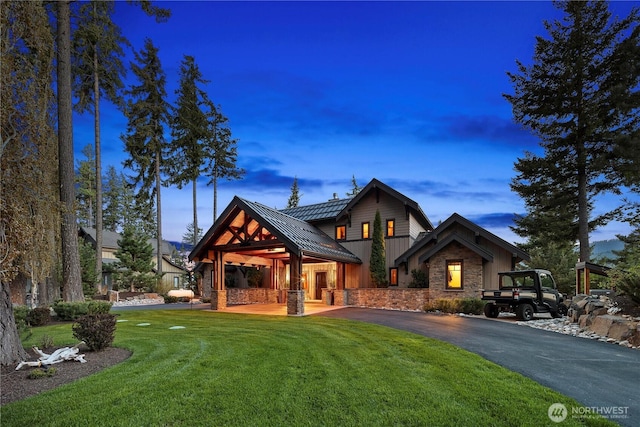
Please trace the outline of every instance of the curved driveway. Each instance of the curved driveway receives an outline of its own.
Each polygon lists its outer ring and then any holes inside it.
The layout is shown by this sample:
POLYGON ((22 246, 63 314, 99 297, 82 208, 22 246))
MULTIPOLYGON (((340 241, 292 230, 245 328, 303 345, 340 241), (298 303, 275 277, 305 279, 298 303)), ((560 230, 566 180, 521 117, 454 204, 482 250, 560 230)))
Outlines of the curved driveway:
POLYGON ((479 317, 440 316, 434 314, 355 308, 345 308, 317 314, 321 316, 362 321, 386 326, 445 341, 477 354, 488 360, 521 374, 576 400, 586 407, 626 412, 626 418, 611 419, 625 426, 640 426, 640 351, 621 347, 617 345, 590 340, 479 317))

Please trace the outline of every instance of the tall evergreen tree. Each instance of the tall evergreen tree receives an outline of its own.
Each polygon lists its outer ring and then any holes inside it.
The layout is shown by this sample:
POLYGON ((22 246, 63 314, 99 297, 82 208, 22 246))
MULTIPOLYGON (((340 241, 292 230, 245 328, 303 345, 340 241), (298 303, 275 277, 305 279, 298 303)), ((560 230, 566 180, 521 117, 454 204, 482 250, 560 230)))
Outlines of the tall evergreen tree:
POLYGON ((530 213, 532 224, 520 222, 520 226, 533 233, 553 229, 571 231, 562 233, 562 238, 571 238, 580 242, 580 260, 590 260, 589 231, 609 221, 615 212, 592 218, 595 196, 607 192, 618 194, 629 175, 628 168, 637 168, 638 155, 637 144, 640 120, 640 32, 638 9, 634 9, 626 19, 612 21, 607 2, 600 1, 560 1, 555 4, 566 13, 562 21, 544 22, 550 38, 537 37, 533 64, 529 67, 517 60, 518 73, 507 73, 515 89, 514 95, 504 95, 513 107, 514 119, 541 139, 544 156, 528 153, 514 164, 518 174, 512 183, 512 189, 524 198, 530 213), (551 225, 550 220, 560 221, 551 225))
MULTIPOLYGON (((163 154, 167 151, 167 144, 164 137, 164 126, 167 122, 169 106, 165 100, 166 96, 166 77, 162 69, 158 54, 158 50, 153 44, 150 39, 146 39, 144 49, 140 52, 135 53, 136 63, 131 64, 133 72, 139 83, 130 87, 126 93, 130 96, 126 108, 126 115, 128 119, 127 132, 122 138, 125 144, 125 148, 131 157, 124 161, 124 166, 134 171, 133 181, 136 185, 140 185, 140 190, 137 195, 137 206, 145 207, 148 202, 149 212, 153 205, 147 201, 155 199, 157 252, 161 258, 162 227, 161 206, 161 174, 164 170, 162 163, 163 154)), ((158 273, 162 274, 162 263, 158 261, 158 273)))
POLYGON ((382 226, 381 216, 379 210, 376 210, 376 214, 374 220, 372 235, 372 243, 369 268, 371 280, 374 287, 382 287, 387 284, 386 261, 384 234, 382 226))
POLYGON ((204 160, 204 140, 208 129, 207 118, 201 107, 207 95, 198 85, 208 83, 203 78, 193 56, 185 55, 180 68, 180 84, 176 92, 178 96, 171 121, 171 133, 173 140, 171 146, 172 154, 169 158, 170 176, 168 182, 177 185, 180 190, 187 183, 192 183, 193 222, 194 231, 198 229, 197 208, 197 182, 204 160))
POLYGON ((347 192, 346 195, 348 197, 353 197, 357 195, 361 190, 362 189, 358 184, 356 180, 355 175, 352 176, 351 185, 352 187, 350 192, 347 192))
POLYGON ((245 170, 237 166, 237 140, 232 138, 231 130, 228 124, 228 118, 222 114, 220 106, 216 107, 211 101, 207 99, 205 105, 207 109, 208 131, 204 141, 205 161, 203 173, 210 178, 208 184, 213 184, 213 223, 217 218, 217 185, 219 179, 236 180, 242 178, 245 173, 245 170))
POLYGON ((153 261, 153 249, 152 245, 148 243, 148 236, 138 230, 128 226, 123 231, 121 239, 117 241, 118 248, 115 254, 117 258, 115 275, 119 288, 129 288, 132 292, 138 289, 144 289, 153 288, 157 277, 153 273, 154 262, 153 261))
POLYGON ((302 195, 300 194, 299 190, 297 177, 294 177, 294 179, 293 183, 291 187, 291 193, 287 203, 287 208, 293 208, 298 206, 302 195))
POLYGON ((2 111, 0 115, 0 316, 0 364, 7 365, 26 358, 15 323, 10 295, 9 285, 19 273, 29 277, 35 285, 50 278, 60 258, 60 218, 57 163, 50 161, 57 157, 57 143, 54 126, 53 106, 55 102, 53 87, 54 37, 42 2, 4 2, 0 8, 0 100, 2 111))
POLYGON ((193 223, 187 225, 186 231, 182 238, 182 243, 189 245, 194 246, 202 239, 203 235, 203 230, 200 228, 196 228, 193 223))
POLYGON ((71 24, 70 1, 62 0, 57 3, 56 17, 57 33, 57 71, 58 125, 58 151, 60 198, 62 206, 61 223, 62 261, 62 299, 67 302, 84 301, 81 278, 77 226, 75 206, 74 165, 73 142, 71 66, 71 24))
POLYGON ((107 170, 103 200, 104 204, 103 217, 103 229, 109 231, 116 232, 122 227, 123 223, 124 200, 126 196, 125 192, 128 190, 131 191, 126 185, 126 179, 124 174, 117 172, 114 166, 109 166, 107 170))
POLYGON ((87 227, 94 227, 96 223, 94 209, 96 209, 96 188, 95 159, 93 145, 88 145, 83 148, 82 152, 85 156, 85 160, 80 160, 77 165, 76 176, 77 190, 76 194, 77 206, 77 215, 79 225, 87 227))

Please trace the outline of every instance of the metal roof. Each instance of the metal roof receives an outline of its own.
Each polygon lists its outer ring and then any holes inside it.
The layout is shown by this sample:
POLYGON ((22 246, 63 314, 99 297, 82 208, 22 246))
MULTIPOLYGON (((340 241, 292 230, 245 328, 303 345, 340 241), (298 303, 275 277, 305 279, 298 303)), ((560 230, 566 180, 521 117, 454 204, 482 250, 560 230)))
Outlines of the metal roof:
POLYGON ((326 202, 316 204, 284 209, 280 210, 280 212, 304 221, 317 221, 331 219, 335 220, 338 214, 348 205, 352 198, 347 198, 343 199, 332 199, 326 202))

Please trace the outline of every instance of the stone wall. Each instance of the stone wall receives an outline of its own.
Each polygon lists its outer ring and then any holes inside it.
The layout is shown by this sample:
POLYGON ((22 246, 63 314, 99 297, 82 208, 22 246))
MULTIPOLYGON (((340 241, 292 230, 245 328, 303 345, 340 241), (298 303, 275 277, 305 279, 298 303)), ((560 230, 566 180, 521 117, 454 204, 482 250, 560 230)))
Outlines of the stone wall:
POLYGON ((334 305, 344 305, 360 307, 386 309, 408 311, 423 311, 425 306, 429 299, 429 289, 421 288, 359 288, 357 289, 347 289, 342 292, 335 291, 334 300, 334 305), (343 304, 338 304, 341 299, 343 304))
POLYGON ((254 304, 269 304, 278 302, 278 291, 276 290, 264 288, 227 288, 227 305, 254 304))
POLYGON ((433 256, 429 261, 429 271, 430 295, 432 299, 480 298, 480 291, 483 287, 483 263, 481 257, 471 250, 457 242, 453 242, 444 249, 433 256), (463 288, 460 290, 451 290, 446 288, 447 282, 447 272, 446 270, 447 260, 462 260, 462 282, 463 288))

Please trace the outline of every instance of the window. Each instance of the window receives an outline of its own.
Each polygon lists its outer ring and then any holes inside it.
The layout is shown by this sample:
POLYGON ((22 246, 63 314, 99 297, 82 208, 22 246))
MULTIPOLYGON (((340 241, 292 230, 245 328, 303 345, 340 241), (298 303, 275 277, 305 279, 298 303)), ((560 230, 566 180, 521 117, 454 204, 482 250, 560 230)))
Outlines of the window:
POLYGON ((173 284, 174 288, 178 289, 180 284, 180 278, 178 277, 174 277, 174 282, 173 284))
POLYGON ((390 285, 395 286, 399 285, 398 284, 398 268, 390 268, 389 272, 390 284, 390 285))
POLYGON ((395 236, 395 221, 394 219, 390 219, 386 221, 386 228, 387 232, 386 233, 387 237, 391 237, 395 236))
POLYGON ((462 260, 457 260, 455 261, 447 261, 446 265, 447 273, 447 282, 446 289, 459 290, 463 289, 462 276, 462 260))
POLYGON ((344 225, 340 225, 342 226, 336 226, 336 240, 345 240, 346 238, 346 226, 344 225))
POLYGON ((362 223, 362 239, 369 239, 371 238, 370 233, 370 224, 369 222, 366 222, 362 223))

